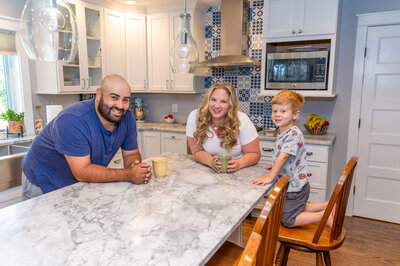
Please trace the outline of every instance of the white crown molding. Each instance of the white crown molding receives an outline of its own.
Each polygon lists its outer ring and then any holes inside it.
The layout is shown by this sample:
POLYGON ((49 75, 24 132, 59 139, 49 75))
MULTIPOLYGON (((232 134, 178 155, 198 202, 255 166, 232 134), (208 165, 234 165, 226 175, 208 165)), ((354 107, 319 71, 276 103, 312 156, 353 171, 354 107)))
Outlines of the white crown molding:
POLYGON ((20 30, 19 25, 19 19, 11 17, 4 16, 0 16, 0 29, 12 31, 16 32, 20 30))

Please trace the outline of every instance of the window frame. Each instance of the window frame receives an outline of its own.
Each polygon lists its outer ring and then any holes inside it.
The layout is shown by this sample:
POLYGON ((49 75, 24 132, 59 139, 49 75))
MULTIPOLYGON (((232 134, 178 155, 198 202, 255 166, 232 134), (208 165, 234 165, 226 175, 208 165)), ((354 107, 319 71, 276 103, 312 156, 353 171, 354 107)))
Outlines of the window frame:
POLYGON ((0 16, 0 29, 15 32, 15 42, 19 66, 20 78, 19 82, 21 86, 21 90, 18 90, 18 92, 13 92, 13 96, 17 96, 17 100, 14 99, 11 104, 13 109, 23 109, 25 113, 25 120, 26 136, 34 135, 34 119, 32 97, 32 92, 30 78, 31 80, 30 69, 30 63, 28 58, 23 47, 20 36, 19 20, 15 18, 0 16))

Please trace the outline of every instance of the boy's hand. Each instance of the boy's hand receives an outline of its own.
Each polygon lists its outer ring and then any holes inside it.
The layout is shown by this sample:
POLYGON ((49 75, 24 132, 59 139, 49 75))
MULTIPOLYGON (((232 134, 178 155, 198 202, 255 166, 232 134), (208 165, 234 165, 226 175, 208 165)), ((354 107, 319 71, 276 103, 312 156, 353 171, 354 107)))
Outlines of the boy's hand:
POLYGON ((267 165, 263 168, 266 170, 268 170, 272 169, 272 165, 267 165))
POLYGON ((271 178, 267 177, 269 176, 264 176, 262 177, 255 178, 250 181, 254 184, 259 185, 263 185, 268 184, 272 182, 271 178))

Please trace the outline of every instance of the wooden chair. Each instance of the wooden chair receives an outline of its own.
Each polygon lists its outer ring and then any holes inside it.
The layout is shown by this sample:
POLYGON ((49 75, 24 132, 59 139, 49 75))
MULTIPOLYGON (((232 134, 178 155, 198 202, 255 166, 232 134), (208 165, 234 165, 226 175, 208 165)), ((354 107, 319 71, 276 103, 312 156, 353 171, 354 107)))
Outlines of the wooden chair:
POLYGON ((338 248, 343 244, 345 237, 345 232, 343 225, 346 208, 353 175, 358 160, 358 156, 353 156, 349 161, 343 171, 333 192, 320 222, 299 227, 293 228, 280 227, 279 236, 278 238, 281 244, 276 259, 276 265, 286 265, 287 263, 289 253, 291 248, 297 250, 305 252, 316 253, 316 265, 323 265, 322 254, 326 265, 331 265, 331 263, 329 251, 338 248), (335 205, 336 209, 333 218, 332 228, 326 226, 327 221, 335 205))
POLYGON ((289 183, 289 176, 285 175, 279 180, 273 188, 254 226, 250 239, 246 245, 245 249, 230 242, 226 241, 221 247, 207 263, 206 265, 259 265, 273 265, 277 244, 277 240, 282 214, 284 202, 289 183), (257 234, 262 237, 256 249, 257 243, 257 234))

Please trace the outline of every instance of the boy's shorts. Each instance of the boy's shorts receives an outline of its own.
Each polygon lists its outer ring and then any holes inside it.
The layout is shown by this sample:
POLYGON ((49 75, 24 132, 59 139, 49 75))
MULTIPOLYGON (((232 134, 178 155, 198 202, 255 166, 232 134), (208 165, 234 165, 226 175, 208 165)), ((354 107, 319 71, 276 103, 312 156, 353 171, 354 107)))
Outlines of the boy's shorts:
POLYGON ((294 224, 297 216, 302 212, 304 211, 306 203, 308 202, 308 200, 310 192, 310 186, 308 182, 307 184, 303 186, 302 190, 298 192, 288 192, 285 199, 282 217, 282 225, 286 227, 288 227, 294 224))

